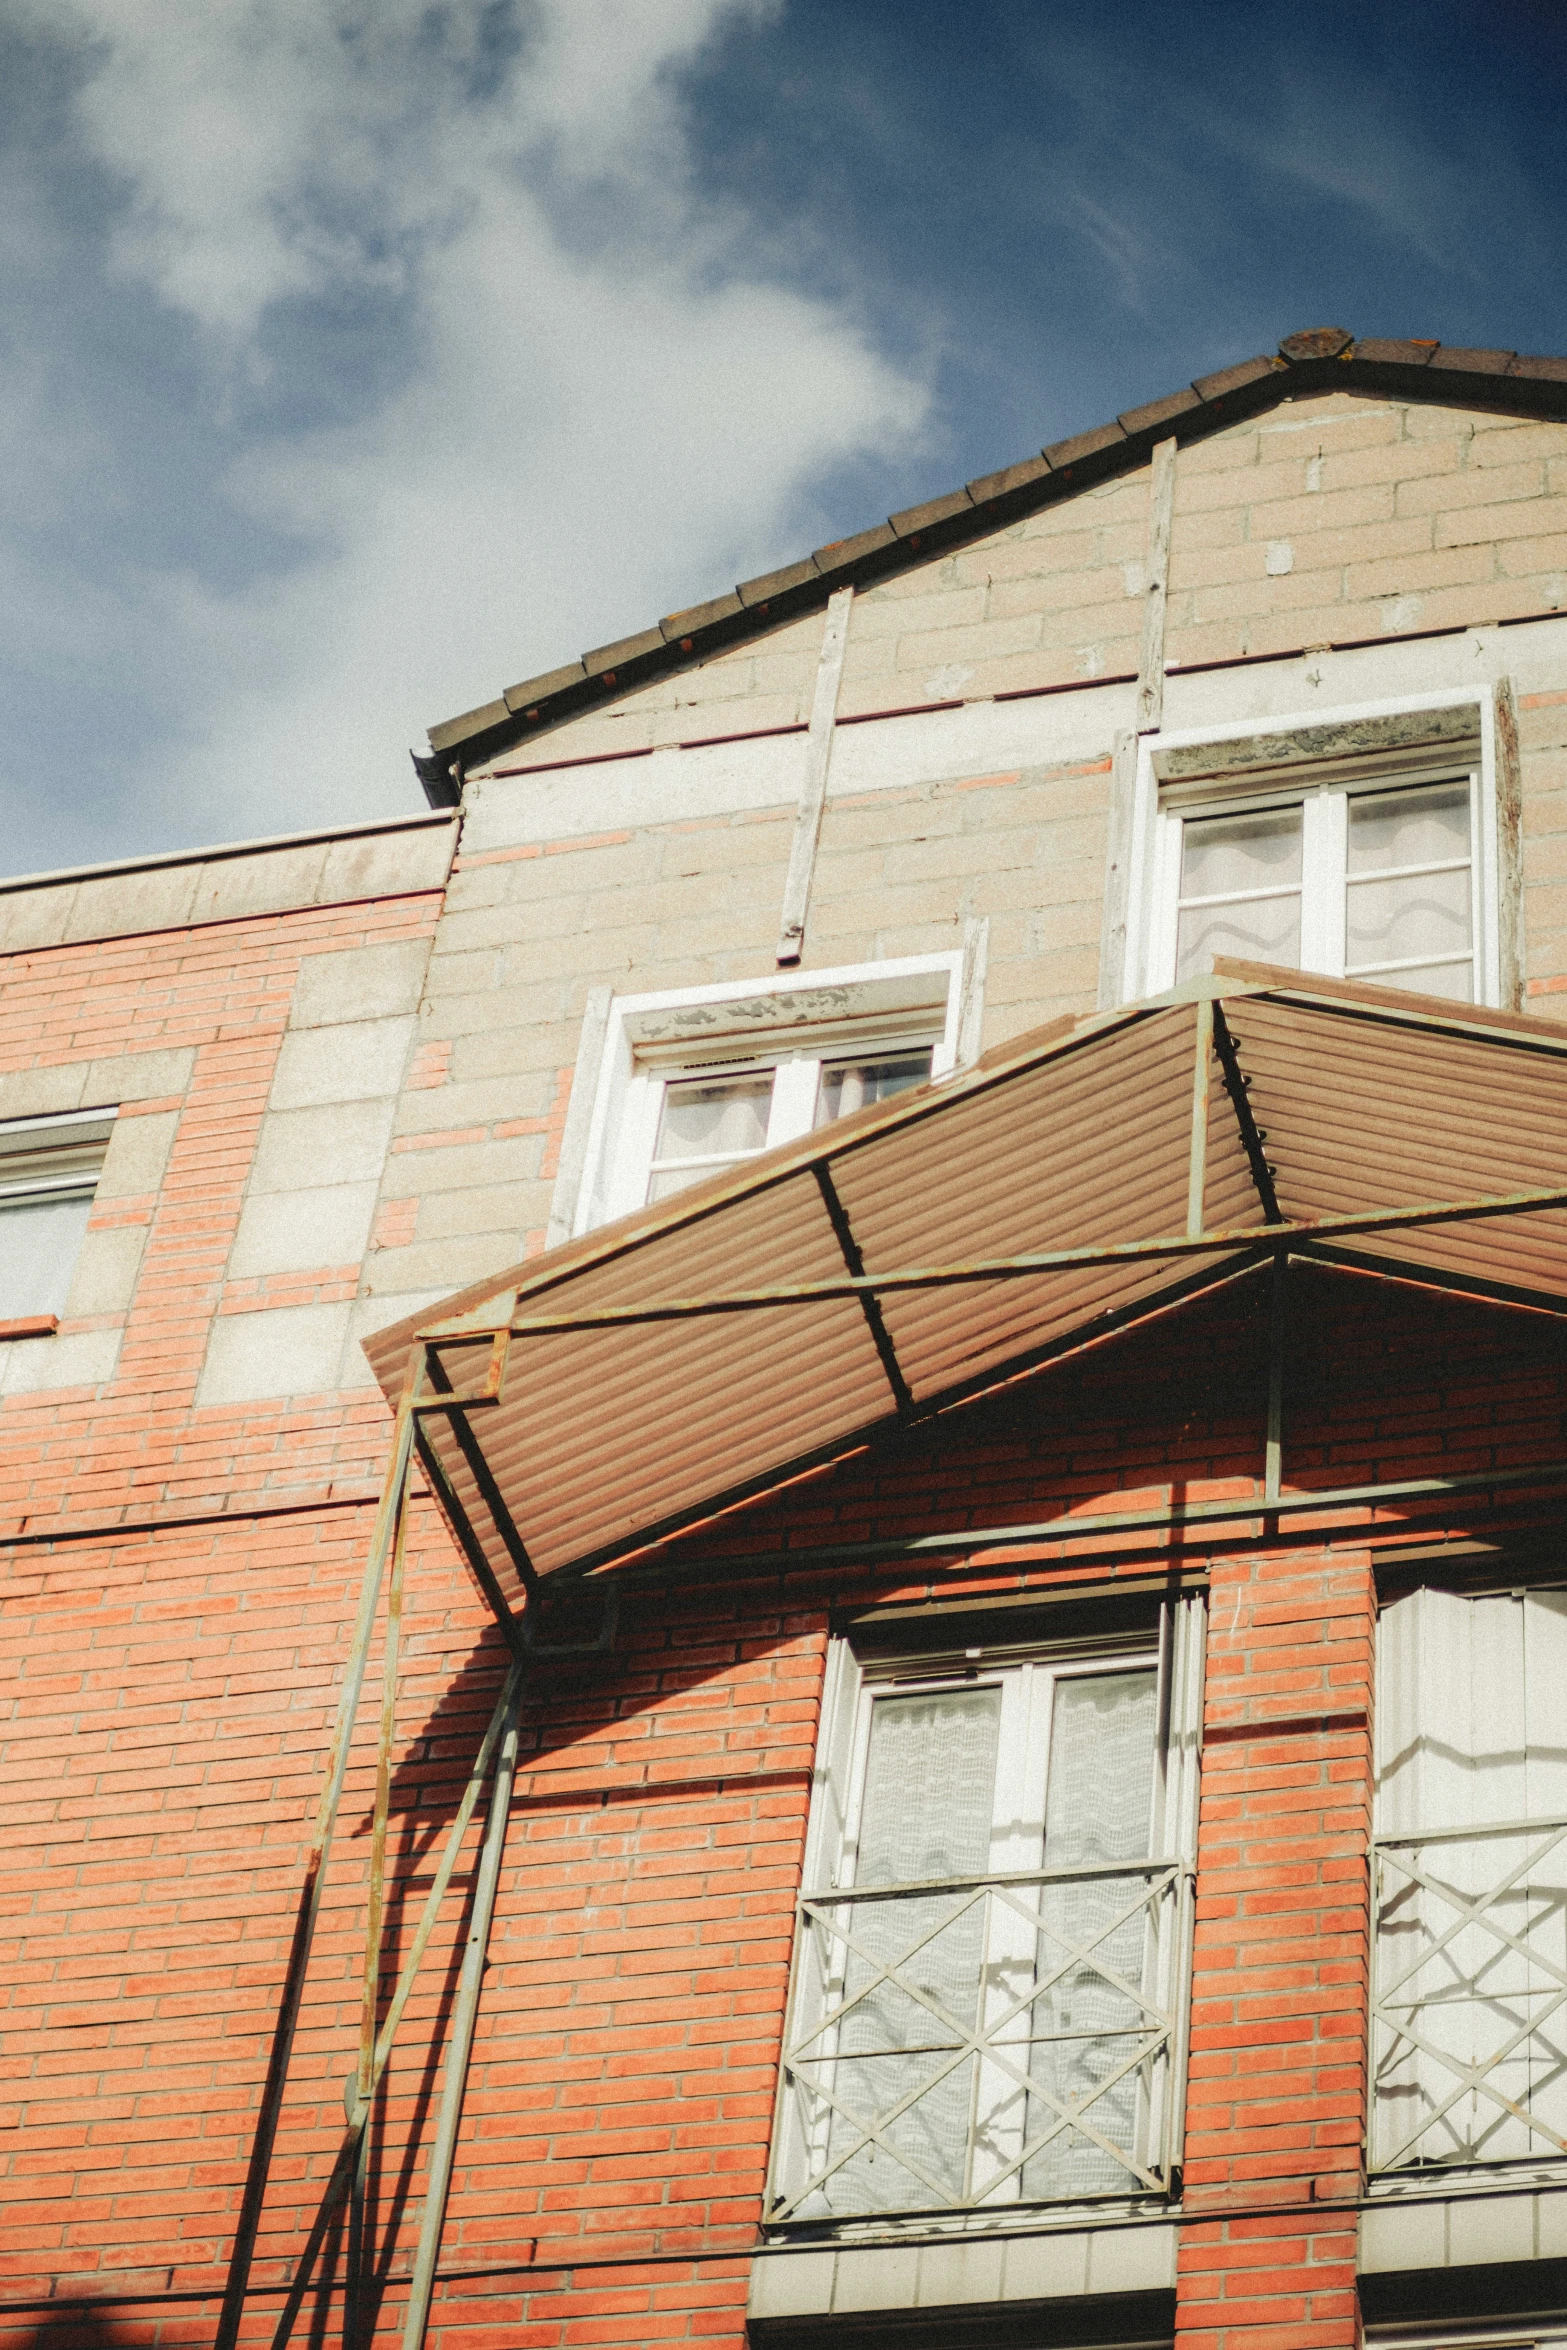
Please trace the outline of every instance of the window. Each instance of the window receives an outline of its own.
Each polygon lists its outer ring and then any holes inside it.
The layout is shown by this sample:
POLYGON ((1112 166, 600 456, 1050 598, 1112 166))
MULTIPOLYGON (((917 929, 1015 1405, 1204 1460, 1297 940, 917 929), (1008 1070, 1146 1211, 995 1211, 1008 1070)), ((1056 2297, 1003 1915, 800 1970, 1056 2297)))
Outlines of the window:
POLYGON ((1208 969, 1215 954, 1259 960, 1471 1001, 1484 998, 1477 773, 1458 771, 1416 781, 1342 781, 1164 803, 1166 873, 1157 953, 1168 985, 1208 969))
POLYGON ((1105 1644, 862 1665, 840 1647, 827 1714, 797 1940, 769 2205, 774 2224, 940 2209, 976 2209, 1166 2192, 1174 2159, 1201 1611, 1188 1601, 1143 1636, 1105 1644))
POLYGON ((646 1204, 941 1074, 957 1062, 967 958, 947 953, 855 969, 791 975, 786 979, 617 1000, 610 1008, 573 1219, 580 1232, 646 1204))
POLYGON ((115 1114, 110 1111, 0 1122, 0 1332, 17 1323, 35 1326, 24 1334, 45 1334, 63 1313, 115 1114))
POLYGON ((646 1199, 657 1200, 773 1146, 926 1081, 932 1072, 933 1042, 896 1050, 797 1051, 785 1060, 765 1061, 740 1069, 720 1065, 702 1076, 677 1071, 662 1078, 646 1199))
POLYGON ((1371 2163, 1377 2171, 1560 2158, 1567 2147, 1567 1747, 1561 1696, 1567 1681, 1567 1589, 1472 1595, 1421 1587, 1385 1606, 1380 1621, 1371 2163))

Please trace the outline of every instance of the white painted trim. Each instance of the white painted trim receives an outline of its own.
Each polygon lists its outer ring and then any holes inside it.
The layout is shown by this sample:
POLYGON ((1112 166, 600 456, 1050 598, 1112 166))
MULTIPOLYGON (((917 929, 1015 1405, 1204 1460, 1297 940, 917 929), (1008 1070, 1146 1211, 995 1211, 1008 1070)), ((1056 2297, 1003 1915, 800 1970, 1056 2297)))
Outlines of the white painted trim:
MULTIPOLYGON (((1178 852, 1179 826, 1162 814, 1156 761, 1168 751, 1440 710, 1475 708, 1481 749, 1478 773, 1477 894, 1481 916, 1480 957, 1482 1003, 1494 1007, 1501 1003, 1500 918, 1498 901, 1495 688, 1489 681, 1450 689, 1225 720, 1148 734, 1139 740, 1133 801, 1127 932, 1120 1001, 1136 1001, 1170 983, 1163 974, 1173 967, 1174 890, 1171 861, 1178 852)), ((1285 793, 1296 778, 1310 785, 1310 763, 1292 761, 1278 776, 1278 791, 1285 793)), ((1441 746, 1432 746, 1432 766, 1462 764, 1459 758, 1444 760, 1441 746)), ((1367 770, 1374 770, 1376 753, 1367 753, 1367 770)), ((1270 788, 1259 780, 1256 787, 1259 798, 1270 788)))
MULTIPOLYGON (((551 1241, 562 1225, 576 1236, 642 1204, 629 1170, 647 1172, 664 1079, 638 1067, 638 1030, 659 1015, 749 1005, 759 1000, 847 991, 868 994, 909 981, 941 981, 928 997, 933 1015, 944 1002, 941 1031, 933 1046, 932 1075, 938 1079, 964 1063, 963 1047, 978 1034, 983 1002, 985 929, 972 924, 961 949, 823 970, 791 970, 752 980, 610 998, 596 1051, 580 1052, 567 1117, 568 1131, 579 1116, 578 1097, 591 1101, 575 1194, 569 1209, 558 1183, 551 1219, 551 1241)), ((807 1011, 797 1022, 780 1018, 775 1034, 808 1037, 814 1016, 807 1011)), ((752 1023, 743 1030, 764 1053, 766 1028, 752 1023)), ((694 1058, 699 1056, 701 1031, 694 1027, 690 1039, 694 1058)), ((707 1033, 721 1038, 723 1028, 716 1022, 707 1033)), ((818 1007, 815 1023, 828 1016, 818 1007)))

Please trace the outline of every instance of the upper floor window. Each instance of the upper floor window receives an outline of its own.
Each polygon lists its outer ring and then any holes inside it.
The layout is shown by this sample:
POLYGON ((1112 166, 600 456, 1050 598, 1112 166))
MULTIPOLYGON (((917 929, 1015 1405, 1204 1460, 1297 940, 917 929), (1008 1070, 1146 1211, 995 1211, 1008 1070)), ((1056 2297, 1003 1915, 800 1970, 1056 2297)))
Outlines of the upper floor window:
POLYGON ((1567 1589, 1530 1589, 1474 1596, 1423 1586, 1384 1607, 1379 1632, 1377 1832, 1374 1891, 1376 1941, 1373 2004, 1371 2167, 1382 2171, 1551 2159, 1567 2153, 1567 1742, 1561 1694, 1567 1683, 1567 1589))
POLYGON ((944 1072, 956 1064, 964 1003, 964 954, 945 953, 847 970, 791 974, 785 979, 618 999, 610 1007, 573 1223, 579 1232, 657 1200, 944 1072))
POLYGON ((1520 986, 1517 775, 1506 757, 1491 692, 1352 706, 1145 736, 1139 742, 1128 858, 1122 1000, 1161 993, 1206 971, 1216 957, 1255 961, 1491 1006, 1512 1000, 1520 986))
POLYGON ((1461 771, 1389 786, 1374 779, 1164 802, 1154 953, 1163 986, 1206 970, 1215 954, 1262 961, 1471 1001, 1484 997, 1477 773, 1461 771))
POLYGON ((19 1119, 0 1123, 0 1328, 17 1323, 50 1328, 64 1310, 113 1123, 114 1110, 19 1119))
POLYGON ((826 1712, 796 1949, 768 2214, 775 2223, 1161 2193, 1169 2187, 1176 2143, 1198 1618, 1187 1602, 1147 1636, 1101 1645, 861 1663, 840 1643, 826 1712))
POLYGON ((849 1046, 835 1054, 822 1043, 776 1060, 763 1059, 737 1067, 718 1061, 698 1071, 687 1064, 656 1075, 657 1124, 652 1143, 646 1199, 662 1199, 699 1179, 925 1081, 931 1075, 935 1045, 933 1041, 898 1048, 885 1041, 881 1049, 849 1046))

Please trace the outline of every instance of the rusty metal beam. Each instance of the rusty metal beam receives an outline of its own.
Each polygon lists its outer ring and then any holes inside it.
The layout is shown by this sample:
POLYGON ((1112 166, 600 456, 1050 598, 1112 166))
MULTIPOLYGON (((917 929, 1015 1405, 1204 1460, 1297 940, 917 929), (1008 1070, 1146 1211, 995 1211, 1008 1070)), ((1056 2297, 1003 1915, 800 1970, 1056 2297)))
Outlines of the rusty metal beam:
MULTIPOLYGON (((1497 1196, 1220 1229, 1193 1236, 1182 1234, 909 1270, 836 1277, 806 1283, 592 1310, 575 1314, 518 1318, 509 1325, 514 1338, 698 1318, 706 1316, 1033 1277, 1041 1274, 1279 1247, 1333 1238, 1567 1209, 1567 1189, 1553 1188, 1497 1196)), ((442 1329, 437 1325, 418 1334, 418 1344, 433 1350, 493 1344, 495 1331, 470 1327, 442 1329)))
POLYGON ((405 1389, 395 1424, 393 1448, 368 1557, 299 1900, 215 2340, 215 2350, 233 2350, 238 2338, 310 1954, 324 1890, 327 1855, 346 1777, 352 1731, 358 1709, 385 1567, 399 1540, 407 1507, 414 1434, 411 1389, 405 1389))
POLYGON ((1053 1519, 853 1543, 801 1546, 785 1550, 705 1556, 687 1563, 672 1555, 676 1538, 671 1538, 661 1559, 640 1560, 628 1569, 604 1568, 601 1573, 633 1574, 640 1580, 669 1576, 670 1572, 733 1575, 748 1572, 776 1573, 844 1565, 865 1565, 1132 1534, 1240 1528, 1280 1518, 1350 1508, 1372 1509, 1526 1486, 1567 1487, 1567 1458, 1527 1467, 1469 1472, 1455 1476, 1327 1488, 1269 1499, 1260 1494, 1125 1513, 1074 1513, 1053 1519))

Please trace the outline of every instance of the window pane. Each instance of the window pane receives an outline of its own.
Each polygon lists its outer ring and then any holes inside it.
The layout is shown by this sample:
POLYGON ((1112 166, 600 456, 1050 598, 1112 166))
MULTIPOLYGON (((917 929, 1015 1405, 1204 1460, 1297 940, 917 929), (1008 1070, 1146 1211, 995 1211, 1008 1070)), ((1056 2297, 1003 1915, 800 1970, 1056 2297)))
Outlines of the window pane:
POLYGON ((1251 890, 1299 887, 1302 868, 1302 814, 1300 808, 1190 820, 1183 826, 1181 898, 1225 896, 1251 890))
POLYGON ((1469 951, 1472 941, 1469 869, 1465 868, 1385 880, 1351 880, 1347 893, 1347 970, 1415 957, 1432 959, 1469 951))
POLYGON ((62 1312, 91 1208, 90 1193, 0 1203, 0 1319, 62 1312))
POLYGON ((1183 909, 1179 919, 1176 974, 1177 982, 1207 970, 1214 955, 1230 955, 1298 968, 1300 961, 1300 900, 1298 894, 1247 902, 1228 908, 1183 909))
POLYGON ((659 1162, 714 1155, 741 1155, 764 1147, 773 1082, 772 1072, 735 1078, 674 1082, 666 1088, 654 1157, 659 1162))
POLYGON ((731 1163, 757 1153, 765 1146, 774 1080, 772 1071, 731 1078, 674 1081, 666 1085, 647 1199, 661 1200, 731 1163))
POLYGON ((881 1102, 926 1081, 931 1073, 932 1048, 925 1048, 863 1061, 826 1064, 822 1072, 814 1126, 820 1128, 869 1105, 881 1102))
MULTIPOLYGON (((1147 1913, 1136 1904, 1144 1879, 1102 1878, 1044 1889, 1038 1967, 1041 1975, 1056 1977, 1034 2007, 1033 2073, 1051 2095, 1031 2097, 1027 2129, 1035 2137, 1056 2119, 1052 2099, 1069 2104, 1087 2098, 1085 2118, 1103 2138, 1135 2155, 1139 2076, 1136 2068, 1111 2078, 1136 2055, 1144 2039, 1142 2005, 1110 1979, 1140 1987, 1145 1969, 1147 1913), (1066 1964, 1069 1944, 1092 1946, 1091 1959, 1066 1964)), ((1148 1857, 1157 1718, 1155 1674, 1146 1670, 1065 1680, 1058 1684, 1053 1707, 1044 1858, 1048 1867, 1087 1866, 1107 1860, 1148 1857)), ((1025 2166, 1026 2194, 1054 2198, 1126 2191, 1128 2172, 1109 2150, 1067 2126, 1025 2166)))
MULTIPOLYGON (((830 2125, 832 2154, 928 2080, 931 2086, 885 2127, 884 2138, 853 2155, 827 2183, 831 2207, 844 2210, 915 2208, 963 2194, 974 2058, 949 2059, 975 2025, 983 1956, 985 1905, 962 1897, 934 1895, 855 1905, 852 1932, 864 1956, 851 1956, 844 1984, 845 2000, 872 1983, 879 1966, 893 1967, 923 1998, 893 1981, 880 1982, 848 2009, 839 2033, 832 2089, 843 2108, 830 2125), (906 2152, 915 2170, 896 2158, 906 2152)), ((991 1687, 877 1699, 873 1707, 855 1882, 859 1888, 981 1874, 989 1862, 1002 1693, 991 1687)))
POLYGON ((1349 870, 1352 875, 1394 867, 1441 862, 1470 856, 1470 786, 1466 783, 1380 795, 1352 795, 1349 802, 1349 870))
POLYGON ((1374 975, 1390 986, 1461 1002, 1474 1001, 1472 958, 1461 962, 1422 967, 1411 967, 1374 975))
POLYGON ((1181 905, 1177 942, 1177 981, 1206 969, 1213 955, 1228 954, 1298 967, 1300 959, 1300 888, 1302 869, 1302 814, 1298 809, 1189 820, 1183 825, 1181 905), (1259 898, 1242 895, 1256 890, 1278 893, 1259 898), (1221 903, 1194 904, 1187 901, 1218 899, 1221 903))

